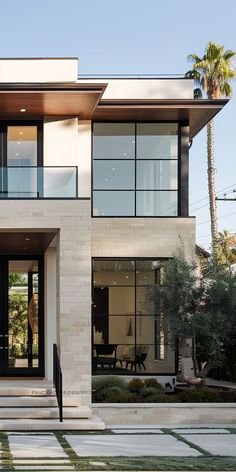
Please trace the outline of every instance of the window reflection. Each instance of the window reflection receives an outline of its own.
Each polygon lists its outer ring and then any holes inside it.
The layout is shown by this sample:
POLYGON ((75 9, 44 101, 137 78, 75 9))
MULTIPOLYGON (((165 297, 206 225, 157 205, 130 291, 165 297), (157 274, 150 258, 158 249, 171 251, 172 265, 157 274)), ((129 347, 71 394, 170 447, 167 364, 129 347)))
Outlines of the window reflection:
POLYGON ((178 155, 178 127, 177 123, 137 123, 137 159, 177 159, 178 155))
POLYGON ((161 269, 163 264, 162 260, 152 259, 145 260, 141 259, 132 260, 110 259, 96 259, 93 263, 93 366, 93 374, 104 374, 111 373, 115 374, 148 373, 162 373, 175 371, 175 354, 171 346, 165 345, 163 317, 158 300, 154 303, 152 294, 161 279, 161 269))
POLYGON ((135 205, 134 192, 130 191, 93 191, 93 212, 94 216, 134 216, 135 213, 134 210, 135 205))
POLYGON ((135 123, 94 123, 93 128, 93 148, 94 146, 93 155, 93 159, 134 159, 135 155, 135 123))
POLYGON ((94 161, 93 174, 93 216, 178 216, 178 211, 177 201, 178 183, 178 123, 106 123, 94 123, 93 156, 94 161))

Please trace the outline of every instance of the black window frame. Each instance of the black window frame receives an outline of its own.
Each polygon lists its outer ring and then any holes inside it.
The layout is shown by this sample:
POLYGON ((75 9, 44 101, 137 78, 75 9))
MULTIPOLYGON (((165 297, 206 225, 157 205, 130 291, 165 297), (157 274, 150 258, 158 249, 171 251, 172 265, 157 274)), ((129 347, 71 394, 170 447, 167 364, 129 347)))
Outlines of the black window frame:
MULTIPOLYGON (((165 257, 114 257, 92 257, 91 264, 91 301, 92 299, 91 308, 91 369, 92 375, 121 375, 129 376, 140 375, 150 377, 150 375, 159 376, 175 376, 177 371, 178 365, 178 343, 176 343, 174 363, 173 372, 157 372, 137 371, 136 366, 134 370, 130 371, 120 371, 116 374, 115 369, 111 369, 110 373, 107 369, 106 374, 102 372, 96 372, 94 369, 93 359, 94 343, 94 319, 95 315, 94 310, 94 288, 98 288, 94 284, 94 265, 96 261, 134 261, 135 265, 134 274, 135 279, 134 284, 135 297, 134 306, 135 328, 135 333, 134 337, 135 341, 134 345, 136 350, 137 343, 136 342, 137 337, 136 332, 136 326, 137 316, 147 316, 153 318, 154 322, 155 336, 155 340, 156 338, 157 322, 160 321, 160 317, 155 318, 155 315, 137 315, 137 288, 142 286, 137 284, 137 276, 136 274, 137 262, 144 261, 161 261, 165 262, 171 258, 165 257)), ((164 362, 164 359, 160 359, 160 344, 155 343, 153 344, 148 344, 154 346, 155 352, 155 359, 159 362, 164 362)), ((118 314, 115 314, 111 316, 122 316, 118 314)), ((131 287, 134 285, 127 285, 127 287, 131 287)), ((104 287, 108 287, 108 285, 104 284, 104 287)))
MULTIPOLYGON (((133 121, 129 120, 95 120, 92 122, 91 145, 91 217, 94 218, 170 218, 189 217, 189 124, 188 120, 137 120, 133 121), (128 123, 133 123, 135 126, 135 154, 134 159, 126 159, 134 161, 135 169, 135 185, 134 190, 130 190, 128 191, 134 192, 134 215, 94 215, 94 191, 122 191, 122 189, 110 189, 98 190, 94 189, 93 166, 93 161, 106 160, 104 159, 93 159, 94 139, 94 124, 97 123, 128 123), (177 124, 178 128, 177 159, 137 159, 137 123, 156 123, 177 124), (148 161, 177 161, 177 190, 168 189, 152 190, 141 190, 137 189, 137 162, 148 161), (137 192, 159 192, 172 191, 177 193, 177 215, 137 215, 137 207, 136 203, 137 199, 137 192)), ((117 160, 125 160, 123 159, 114 159, 117 160)))
POLYGON ((0 163, 0 167, 8 167, 7 164, 7 130, 8 126, 37 126, 37 166, 34 167, 43 167, 43 124, 44 124, 43 120, 0 120, 0 142, 1 148, 0 163))

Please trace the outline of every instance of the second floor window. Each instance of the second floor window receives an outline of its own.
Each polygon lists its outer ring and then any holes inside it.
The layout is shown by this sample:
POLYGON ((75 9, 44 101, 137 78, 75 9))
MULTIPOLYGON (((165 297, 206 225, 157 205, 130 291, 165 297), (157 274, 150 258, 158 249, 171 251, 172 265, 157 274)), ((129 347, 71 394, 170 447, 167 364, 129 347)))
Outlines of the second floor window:
POLYGON ((178 123, 112 123, 98 122, 93 124, 93 216, 178 216, 178 123))

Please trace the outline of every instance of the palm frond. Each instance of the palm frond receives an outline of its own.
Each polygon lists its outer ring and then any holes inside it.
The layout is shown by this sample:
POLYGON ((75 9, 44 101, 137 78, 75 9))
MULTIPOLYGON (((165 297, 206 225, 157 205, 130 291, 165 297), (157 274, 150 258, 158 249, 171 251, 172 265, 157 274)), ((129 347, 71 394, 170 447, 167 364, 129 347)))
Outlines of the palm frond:
POLYGON ((232 89, 231 85, 227 82, 226 81, 221 85, 220 89, 221 95, 223 95, 227 97, 231 97, 232 95, 232 89))
POLYGON ((202 59, 198 56, 196 55, 198 54, 191 53, 193 54, 190 54, 187 56, 187 60, 191 62, 200 62, 202 59))
POLYGON ((224 54, 224 56, 223 56, 225 61, 228 61, 233 58, 236 54, 235 52, 231 50, 227 50, 224 54))
POLYGON ((198 99, 202 98, 203 95, 201 89, 199 88, 195 88, 194 91, 194 99, 198 99))
POLYGON ((212 41, 209 41, 205 49, 203 57, 201 58, 196 54, 190 54, 187 59, 193 62, 192 70, 187 72, 186 76, 194 79, 195 83, 201 87, 207 94, 209 98, 220 98, 220 94, 226 96, 231 96, 233 90, 228 82, 236 77, 236 72, 233 64, 232 59, 236 54, 234 51, 230 50, 225 51, 224 46, 219 45, 212 41))

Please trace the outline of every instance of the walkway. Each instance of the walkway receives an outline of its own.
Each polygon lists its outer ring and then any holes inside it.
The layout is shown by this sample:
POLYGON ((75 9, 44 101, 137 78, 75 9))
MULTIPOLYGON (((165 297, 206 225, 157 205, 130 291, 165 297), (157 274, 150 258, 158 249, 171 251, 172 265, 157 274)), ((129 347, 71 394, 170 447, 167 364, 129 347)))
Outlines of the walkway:
POLYGON ((173 427, 169 428, 141 426, 124 427, 114 426, 112 429, 98 432, 47 432, 35 433, 15 432, 0 432, 1 452, 0 470, 44 471, 91 470, 159 470, 199 470, 219 470, 219 465, 223 465, 221 470, 236 470, 236 429, 226 425, 220 427, 216 425, 210 428, 202 427, 173 427))

